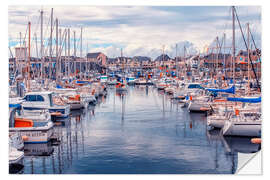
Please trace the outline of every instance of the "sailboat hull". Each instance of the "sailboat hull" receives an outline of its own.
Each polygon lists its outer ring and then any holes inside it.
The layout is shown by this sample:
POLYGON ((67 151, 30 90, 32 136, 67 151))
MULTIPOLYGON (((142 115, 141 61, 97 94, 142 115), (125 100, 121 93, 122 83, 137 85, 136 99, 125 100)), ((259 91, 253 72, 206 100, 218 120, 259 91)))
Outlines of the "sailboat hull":
POLYGON ((238 121, 240 122, 229 121, 225 121, 225 123, 223 129, 223 135, 226 136, 239 136, 256 137, 260 137, 261 135, 261 122, 243 121, 244 122, 238 121))

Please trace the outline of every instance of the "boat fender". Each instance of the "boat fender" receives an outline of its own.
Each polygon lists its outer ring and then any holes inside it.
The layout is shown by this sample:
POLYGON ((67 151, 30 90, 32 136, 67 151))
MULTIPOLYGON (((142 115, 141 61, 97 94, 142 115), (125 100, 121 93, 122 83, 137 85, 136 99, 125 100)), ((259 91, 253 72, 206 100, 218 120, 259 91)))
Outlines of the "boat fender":
POLYGON ((96 94, 95 93, 95 89, 92 90, 92 95, 96 94))
POLYGON ((27 141, 28 140, 28 136, 22 136, 23 141, 27 141))
POLYGON ((75 96, 75 100, 80 101, 80 95, 78 94, 76 95, 75 96))
POLYGON ((239 114, 239 109, 235 109, 235 115, 238 116, 239 114))
POLYGON ((261 144, 261 138, 252 138, 251 141, 251 143, 256 144, 261 144))
POLYGON ((60 112, 53 112, 52 111, 51 116, 61 116, 63 114, 60 112))

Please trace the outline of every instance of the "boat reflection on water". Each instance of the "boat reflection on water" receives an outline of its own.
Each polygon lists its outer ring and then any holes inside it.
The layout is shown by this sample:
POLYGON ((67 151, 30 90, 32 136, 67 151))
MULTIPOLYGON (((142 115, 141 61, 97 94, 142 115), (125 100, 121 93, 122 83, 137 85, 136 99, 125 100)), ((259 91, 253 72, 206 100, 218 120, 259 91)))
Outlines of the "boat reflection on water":
MULTIPOLYGON (((218 152, 218 146, 220 146, 224 147, 224 138, 220 130, 218 129, 211 129, 206 131, 206 135, 209 143, 213 144, 215 148, 215 161, 218 162, 218 157, 220 152, 218 152)), ((226 147, 225 150, 222 148, 225 156, 226 156, 227 159, 230 159, 231 163, 231 173, 233 174, 237 171, 238 161, 238 153, 236 152, 228 152, 226 147)))
POLYGON ((222 135, 220 129, 213 129, 206 131, 207 133, 206 134, 209 141, 221 141, 222 135))
POLYGON ((51 142, 47 143, 35 144, 25 144, 24 149, 25 156, 50 156, 54 151, 54 149, 51 142))
POLYGON ((261 150, 261 145, 259 144, 255 144, 251 142, 251 138, 247 137, 224 137, 219 129, 214 129, 207 131, 207 134, 208 140, 215 141, 221 141, 223 144, 227 153, 255 153, 261 150))
POLYGON ((9 167, 9 174, 23 174, 24 172, 24 165, 21 163, 17 163, 19 164, 10 164, 9 167))
POLYGON ((229 152, 249 153, 255 153, 261 150, 261 146, 262 145, 258 144, 251 143, 251 138, 245 137, 224 137, 223 140, 224 145, 226 150, 229 152))
POLYGON ((70 113, 70 117, 76 117, 82 115, 84 112, 84 110, 82 109, 78 110, 74 110, 70 113))
POLYGON ((28 174, 63 174, 117 173, 125 171, 125 173, 151 173, 155 172, 166 173, 219 173, 232 174, 236 172, 238 160, 238 154, 239 148, 233 143, 243 143, 238 140, 223 138, 219 130, 214 130, 208 131, 204 114, 190 113, 179 105, 170 103, 170 98, 149 86, 147 91, 145 85, 138 88, 136 86, 130 88, 127 94, 120 93, 116 93, 114 89, 110 89, 106 98, 99 97, 96 106, 91 106, 80 111, 73 111, 71 116, 62 124, 54 126, 54 136, 60 143, 43 145, 42 149, 39 145, 28 145, 25 150, 29 151, 24 160, 24 168, 23 173, 28 174), (154 164, 155 170, 149 169, 146 171, 140 169, 142 163, 148 164, 154 164), (151 141, 154 137, 157 141, 151 141), (229 148, 233 149, 228 153, 229 148), (144 154, 148 151, 152 153, 144 154), (205 164, 201 166, 200 162, 205 164))
POLYGON ((247 162, 251 156, 242 156, 245 154, 249 155, 256 152, 260 151, 261 147, 261 145, 259 144, 255 144, 251 143, 251 138, 247 137, 224 137, 221 132, 222 131, 217 129, 213 129, 208 131, 207 132, 207 136, 209 141, 219 143, 217 142, 222 142, 222 144, 224 148, 225 153, 228 158, 232 158, 232 166, 233 168, 232 173, 235 173, 237 170, 237 165, 240 169, 245 163, 242 162, 247 162))
MULTIPOLYGON (((83 131, 85 130, 84 125, 85 121, 81 121, 82 116, 86 115, 81 111, 74 111, 69 119, 67 119, 65 123, 61 125, 54 127, 54 133, 55 139, 59 141, 59 143, 53 143, 53 142, 41 144, 27 144, 24 149, 25 153, 25 159, 24 163, 28 165, 24 172, 26 174, 53 174, 57 173, 58 174, 62 174, 64 170, 72 166, 73 161, 77 159, 84 154, 84 133, 88 133, 83 131), (80 143, 80 149, 79 145, 80 143)), ((83 119, 87 120, 86 118, 83 119)))

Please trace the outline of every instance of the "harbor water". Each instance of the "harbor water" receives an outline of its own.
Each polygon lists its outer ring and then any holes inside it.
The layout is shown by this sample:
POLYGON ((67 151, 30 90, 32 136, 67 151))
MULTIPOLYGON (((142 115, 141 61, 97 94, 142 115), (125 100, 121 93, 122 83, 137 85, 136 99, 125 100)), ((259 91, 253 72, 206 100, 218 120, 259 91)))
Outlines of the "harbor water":
POLYGON ((24 167, 21 173, 30 174, 231 174, 236 173, 238 153, 242 151, 245 153, 252 153, 258 151, 258 145, 251 144, 249 138, 225 138, 216 130, 208 130, 206 123, 206 115, 198 113, 190 113, 178 103, 171 101, 170 97, 152 86, 136 86, 128 87, 127 93, 118 95, 113 87, 107 89, 108 92, 106 97, 99 97, 97 106, 91 106, 81 111, 74 111, 69 119, 64 119, 56 123, 54 128, 54 132, 58 140, 47 144, 26 144, 24 148, 25 156, 23 160, 24 167))

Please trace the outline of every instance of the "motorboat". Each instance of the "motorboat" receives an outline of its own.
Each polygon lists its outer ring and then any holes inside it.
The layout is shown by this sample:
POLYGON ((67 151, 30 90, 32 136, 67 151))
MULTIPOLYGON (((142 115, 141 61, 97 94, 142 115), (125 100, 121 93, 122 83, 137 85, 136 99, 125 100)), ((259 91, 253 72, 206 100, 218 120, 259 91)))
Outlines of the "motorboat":
POLYGON ((12 136, 17 133, 19 132, 23 139, 24 143, 44 143, 49 142, 53 134, 53 123, 51 120, 51 116, 49 112, 44 112, 44 110, 22 110, 18 112, 16 108, 10 108, 9 125, 9 132, 10 136, 12 136))
POLYGON ((131 76, 126 78, 127 80, 127 84, 130 85, 135 85, 136 83, 135 77, 131 76))
POLYGON ((67 93, 58 95, 62 97, 64 102, 69 105, 70 105, 70 110, 76 110, 84 108, 84 104, 82 101, 81 103, 81 99, 80 94, 73 92, 69 92, 67 93))
POLYGON ((211 110, 211 107, 209 103, 210 101, 210 97, 208 96, 200 96, 192 99, 190 99, 188 107, 189 112, 206 112, 211 110))
POLYGON ((53 95, 54 93, 49 91, 45 91, 43 92, 30 92, 26 93, 25 97, 23 98, 24 100, 22 103, 22 108, 26 110, 42 110, 46 109, 54 116, 60 118, 65 118, 69 116, 70 112, 70 105, 62 104, 64 105, 58 105, 54 104, 53 99, 53 95))

